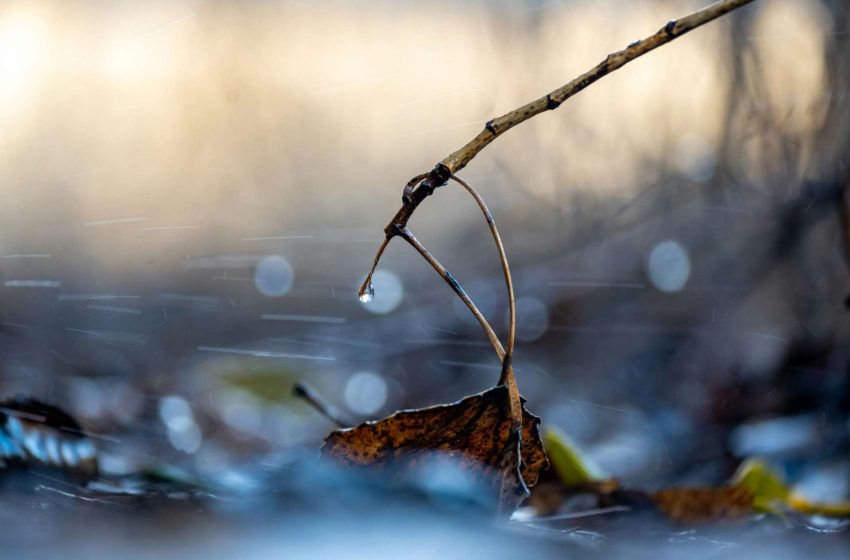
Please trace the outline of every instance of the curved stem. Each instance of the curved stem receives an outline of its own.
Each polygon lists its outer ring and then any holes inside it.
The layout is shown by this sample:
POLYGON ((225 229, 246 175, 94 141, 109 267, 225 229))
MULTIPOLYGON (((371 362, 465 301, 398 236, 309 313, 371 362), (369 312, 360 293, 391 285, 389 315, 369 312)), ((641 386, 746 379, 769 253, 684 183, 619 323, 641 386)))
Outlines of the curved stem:
MULTIPOLYGON (((361 285, 358 291, 358 297, 362 300, 367 293, 371 296, 373 290, 371 286, 371 281, 374 273, 387 246, 395 234, 393 230, 388 226, 385 231, 386 233, 385 238, 382 242, 377 252, 372 265, 364 281, 361 285)), ((411 200, 411 195, 416 185, 428 176, 426 172, 412 178, 405 186, 402 198, 404 204, 407 205, 411 200)))
POLYGON ((398 229, 397 234, 401 237, 420 253, 420 254, 435 270, 439 274, 474 315, 485 332, 500 360, 504 361, 505 355, 505 351, 495 332, 489 323, 459 283, 452 275, 421 243, 407 226, 398 229))
POLYGON ((505 364, 501 375, 500 384, 504 383, 514 352, 516 335, 516 299, 509 265, 501 238, 492 215, 483 199, 472 186, 458 176, 452 174, 451 178, 466 189, 478 204, 486 220, 497 247, 506 285, 509 305, 509 325, 508 340, 504 360, 505 364))
POLYGON ((377 252, 372 265, 364 281, 358 291, 358 296, 362 301, 366 294, 370 294, 374 291, 371 285, 372 278, 375 271, 383 254, 391 239, 388 235, 383 241, 377 252))
POLYGON ((505 352, 493 329, 457 281, 433 255, 422 245, 411 231, 405 225, 396 229, 395 233, 404 239, 419 252, 422 257, 431 265, 468 307, 484 329, 502 363, 502 372, 499 385, 504 384, 508 391, 510 412, 513 431, 520 431, 522 424, 522 404, 510 358, 505 352))

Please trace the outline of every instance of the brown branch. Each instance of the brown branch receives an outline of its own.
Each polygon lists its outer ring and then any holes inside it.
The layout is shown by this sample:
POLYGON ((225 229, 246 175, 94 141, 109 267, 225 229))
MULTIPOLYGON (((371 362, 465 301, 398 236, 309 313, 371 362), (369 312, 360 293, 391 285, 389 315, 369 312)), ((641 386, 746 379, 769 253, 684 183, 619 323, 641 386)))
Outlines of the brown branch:
MULTIPOLYGON (((473 187, 456 175, 451 175, 451 179, 463 186, 476 201, 485 217, 489 228, 496 244, 505 280, 509 305, 509 326, 507 346, 503 360, 503 365, 500 377, 499 384, 504 384, 508 389, 512 404, 512 411, 514 406, 518 412, 521 405, 515 375, 511 366, 515 346, 516 334, 516 299, 509 265, 501 238, 492 215, 483 199, 473 187)), ((521 414, 517 419, 521 424, 521 414)))
POLYGON ((501 362, 505 356, 505 351, 495 332, 486 319, 459 283, 454 277, 424 246, 415 236, 411 230, 404 225, 396 234, 408 242, 435 270, 469 309, 481 325, 498 356, 501 362))
POLYGON ((721 0, 678 20, 672 20, 650 37, 634 42, 624 49, 611 54, 594 67, 561 87, 540 98, 488 122, 484 130, 464 146, 442 160, 441 164, 448 168, 451 173, 455 173, 467 165, 480 151, 501 134, 540 113, 555 109, 568 99, 608 74, 620 68, 629 62, 683 35, 692 30, 754 0, 721 0))
POLYGON ((428 173, 414 177, 405 187, 402 206, 384 230, 387 237, 391 238, 396 235, 399 227, 406 226, 411 216, 422 201, 447 182, 451 175, 461 170, 479 153, 495 139, 517 125, 543 112, 556 109, 564 102, 600 79, 635 59, 697 28, 749 3, 754 0, 720 0, 678 20, 672 20, 654 34, 644 39, 633 42, 624 49, 608 55, 605 60, 563 86, 500 117, 490 120, 479 134, 465 145, 442 160, 428 173))
POLYGON ((654 34, 644 39, 633 42, 624 49, 611 54, 593 68, 552 92, 488 122, 483 131, 465 145, 439 162, 430 172, 413 177, 404 188, 401 207, 384 230, 386 236, 377 253, 371 268, 359 291, 361 300, 368 301, 373 293, 371 278, 389 241, 397 235, 409 242, 432 266, 464 302, 482 326, 503 363, 500 383, 504 383, 518 395, 515 378, 511 365, 511 359, 515 342, 515 303, 511 278, 503 246, 490 213, 480 196, 468 184, 454 176, 491 142, 512 128, 543 112, 556 109, 564 102, 600 79, 635 59, 699 27, 749 3, 754 0, 721 0, 678 20, 672 20, 654 34), (407 227, 409 219, 422 201, 450 179, 454 178, 469 191, 485 214, 498 248, 508 288, 511 310, 511 325, 506 353, 492 328, 452 275, 428 252, 407 227))
MULTIPOLYGON (((850 181, 844 180, 842 185, 836 189, 836 197, 835 201, 838 214, 838 221, 840 230, 842 249, 842 253, 846 264, 850 269, 850 181)), ((845 307, 850 309, 850 295, 847 295, 844 300, 845 307)))
POLYGON ((361 302, 367 303, 371 301, 374 296, 374 288, 372 284, 372 278, 382 256, 392 237, 387 236, 382 242, 374 259, 372 266, 369 271, 358 292, 358 297, 361 302))
MULTIPOLYGON (((410 229, 404 226, 395 233, 408 242, 435 270, 466 305, 481 325, 502 363, 502 371, 499 384, 504 384, 508 390, 512 423, 512 429, 517 430, 521 429, 522 421, 522 406, 514 372, 511 363, 510 355, 506 353, 494 330, 460 284, 454 277, 422 244, 415 236, 410 229)), ((510 294, 513 296, 512 283, 510 283, 510 294)), ((502 265, 507 267, 506 259, 502 265)), ((481 200, 475 193, 476 200, 481 200)), ((510 274, 508 269, 507 274, 509 280, 510 274)), ((497 244, 502 245, 499 238, 497 244)), ((505 255, 502 249, 501 254, 505 255)))
POLYGON ((509 331, 506 355, 508 359, 512 356, 514 350, 516 334, 516 315, 515 294, 511 275, 509 265, 501 238, 492 215, 483 199, 474 188, 458 176, 452 175, 451 178, 465 188, 476 201, 485 217, 489 228, 496 244, 505 280, 508 295, 509 307, 509 331))

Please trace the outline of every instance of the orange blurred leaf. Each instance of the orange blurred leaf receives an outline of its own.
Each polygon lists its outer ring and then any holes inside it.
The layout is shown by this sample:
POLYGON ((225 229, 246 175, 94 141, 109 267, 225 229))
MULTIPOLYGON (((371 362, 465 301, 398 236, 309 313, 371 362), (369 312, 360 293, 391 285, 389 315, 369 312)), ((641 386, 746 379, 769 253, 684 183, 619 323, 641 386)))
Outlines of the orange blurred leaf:
POLYGON ((657 508, 671 521, 682 523, 703 523, 747 519, 753 514, 754 495, 750 490, 742 486, 722 486, 713 487, 667 488, 652 493, 651 498, 657 508))

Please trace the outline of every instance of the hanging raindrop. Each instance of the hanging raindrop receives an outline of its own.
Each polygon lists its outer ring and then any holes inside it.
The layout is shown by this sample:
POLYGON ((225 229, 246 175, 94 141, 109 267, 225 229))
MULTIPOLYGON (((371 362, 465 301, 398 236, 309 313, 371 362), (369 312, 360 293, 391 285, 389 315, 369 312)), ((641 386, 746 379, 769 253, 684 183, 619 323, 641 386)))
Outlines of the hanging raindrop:
POLYGON ((374 288, 371 282, 368 282, 361 290, 358 296, 359 300, 363 303, 367 303, 371 302, 374 298, 375 292, 374 288))

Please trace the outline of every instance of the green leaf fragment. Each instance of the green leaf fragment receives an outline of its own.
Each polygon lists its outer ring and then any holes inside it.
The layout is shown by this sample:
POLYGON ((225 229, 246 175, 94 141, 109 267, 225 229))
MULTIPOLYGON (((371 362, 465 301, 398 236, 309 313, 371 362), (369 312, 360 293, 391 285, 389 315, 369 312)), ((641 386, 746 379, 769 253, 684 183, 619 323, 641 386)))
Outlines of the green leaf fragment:
POLYGON ((812 503, 799 495, 795 494, 779 472, 763 460, 755 459, 748 459, 741 464, 732 479, 731 484, 745 487, 753 493, 754 499, 753 506, 755 511, 776 515, 781 517, 783 510, 790 510, 809 515, 820 515, 828 517, 850 517, 850 502, 824 503, 812 503))
POLYGON ((564 433, 554 428, 547 428, 544 437, 544 446, 550 461, 559 477, 566 486, 574 486, 590 482, 602 480, 607 478, 591 460, 584 456, 575 443, 564 433))
POLYGON ((784 480, 781 474, 763 460, 757 459, 748 459, 741 464, 731 480, 731 484, 747 488, 754 495, 754 509, 759 512, 766 513, 777 513, 778 509, 787 505, 791 494, 791 490, 784 480))

